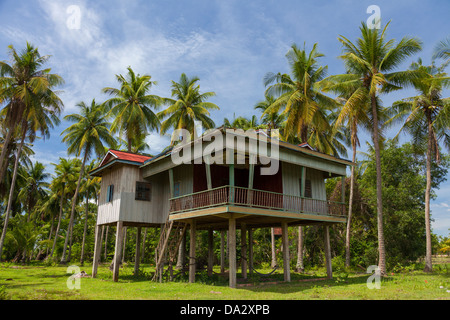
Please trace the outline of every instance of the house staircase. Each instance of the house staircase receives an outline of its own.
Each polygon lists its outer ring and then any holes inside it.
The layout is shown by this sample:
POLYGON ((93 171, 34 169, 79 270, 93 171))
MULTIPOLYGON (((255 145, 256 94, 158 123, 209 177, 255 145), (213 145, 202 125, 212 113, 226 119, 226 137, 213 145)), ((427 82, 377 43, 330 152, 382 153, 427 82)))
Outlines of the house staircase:
POLYGON ((162 278, 164 271, 164 262, 167 256, 168 260, 168 269, 165 271, 169 272, 169 279, 172 280, 173 278, 173 266, 182 240, 186 231, 187 225, 186 223, 177 221, 169 221, 168 217, 161 231, 159 242, 156 249, 156 260, 155 273, 152 279, 152 281, 158 280, 162 283, 162 278))

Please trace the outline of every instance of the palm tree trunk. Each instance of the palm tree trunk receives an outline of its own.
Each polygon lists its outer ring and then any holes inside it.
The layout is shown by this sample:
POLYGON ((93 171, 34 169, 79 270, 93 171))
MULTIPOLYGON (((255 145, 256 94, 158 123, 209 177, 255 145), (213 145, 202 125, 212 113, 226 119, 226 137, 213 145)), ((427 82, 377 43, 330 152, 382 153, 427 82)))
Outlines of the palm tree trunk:
POLYGON ((84 254, 85 242, 87 230, 87 225, 89 209, 89 201, 88 192, 86 195, 86 203, 85 218, 83 235, 81 252, 80 263, 82 266, 84 263, 84 254))
POLYGON ((272 258, 271 267, 274 268, 277 266, 276 252, 275 247, 275 241, 274 228, 271 228, 271 250, 272 258))
MULTIPOLYGON (((55 216, 54 214, 52 217, 51 227, 50 229, 48 241, 52 240, 51 239, 51 238, 53 231, 55 216)), ((47 247, 46 254, 47 257, 49 252, 49 247, 47 247)))
POLYGON ((61 263, 66 263, 66 250, 68 243, 69 238, 73 227, 74 215, 75 211, 76 203, 78 196, 81 181, 84 171, 85 163, 87 159, 87 155, 88 155, 87 151, 85 149, 85 154, 80 171, 80 172, 75 192, 72 202, 72 206, 71 211, 69 226, 65 241, 64 247, 63 248, 63 252, 61 260, 61 263))
POLYGON ((145 243, 147 235, 148 228, 145 228, 145 230, 143 238, 141 250, 142 250, 141 257, 141 263, 144 263, 145 247, 145 243))
POLYGON ((104 259, 106 262, 107 258, 107 246, 108 240, 109 226, 106 227, 105 240, 104 255, 104 259))
POLYGON ((381 165, 381 161, 379 139, 379 129, 378 116, 376 108, 376 99, 375 94, 371 94, 371 102, 373 121, 373 131, 372 135, 374 146, 375 151, 376 173, 377 214, 378 247, 379 257, 378 266, 380 270, 380 273, 383 277, 386 273, 385 246, 384 242, 383 219, 382 194, 382 186, 381 165))
POLYGON ((304 271, 303 251, 303 237, 304 239, 303 230, 303 226, 299 226, 298 229, 298 237, 297 254, 297 258, 296 271, 299 272, 303 273, 304 271))
MULTIPOLYGON (((350 268, 350 235, 351 227, 352 211, 353 207, 354 185, 354 178, 355 180, 354 173, 354 166, 352 166, 351 169, 350 190, 349 199, 349 203, 348 216, 346 230, 346 242, 345 246, 346 254, 345 266, 350 268)), ((356 161, 356 143, 352 143, 353 151, 352 162, 355 163, 356 161)))
POLYGON ((131 137, 128 137, 127 140, 127 144, 128 152, 131 153, 132 151, 132 141, 131 137))
POLYGON ((8 166, 7 159, 6 161, 9 151, 10 153, 9 145, 10 145, 13 128, 9 128, 4 141, 2 150, 0 156, 0 181, 3 181, 4 176, 7 168, 8 166))
POLYGON ((49 256, 48 256, 49 258, 52 257, 55 249, 58 236, 60 228, 63 212, 63 203, 65 196, 65 187, 63 184, 62 195, 60 199, 60 210, 57 227, 55 232, 55 236, 51 252, 49 256))
POLYGON ((19 161, 24 143, 26 135, 27 129, 27 124, 25 121, 22 132, 23 131, 21 140, 20 145, 18 149, 14 165, 13 174, 9 195, 7 208, 5 216, 5 220, 3 229, 2 234, 0 238, 0 262, 1 260, 2 252, 5 238, 10 216, 13 199, 16 180, 17 178, 17 174, 19 163, 19 161))
POLYGON ((432 249, 431 236, 430 213, 430 204, 431 182, 431 168, 432 146, 433 130, 431 118, 429 113, 427 114, 428 126, 428 142, 426 160, 426 181, 425 204, 425 215, 426 237, 426 250, 425 265, 424 272, 432 272, 432 249))

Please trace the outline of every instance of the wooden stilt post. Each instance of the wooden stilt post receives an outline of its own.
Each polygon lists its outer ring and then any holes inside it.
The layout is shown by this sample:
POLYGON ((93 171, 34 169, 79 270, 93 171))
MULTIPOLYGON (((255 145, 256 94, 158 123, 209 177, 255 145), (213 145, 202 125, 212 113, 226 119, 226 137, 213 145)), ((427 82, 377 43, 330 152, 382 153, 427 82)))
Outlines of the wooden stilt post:
POLYGON ((225 272, 225 230, 221 230, 221 236, 220 253, 221 251, 220 260, 220 272, 223 273, 225 272))
POLYGON ((241 223, 241 273, 243 278, 247 280, 247 264, 248 266, 247 259, 247 236, 246 238, 247 230, 246 225, 245 223, 241 223))
POLYGON ((208 266, 207 268, 208 276, 212 276, 213 270, 213 260, 214 256, 213 239, 213 230, 211 226, 208 230, 208 266))
POLYGON ((196 263, 195 259, 196 251, 196 224, 195 220, 191 220, 190 225, 190 241, 189 262, 189 283, 194 283, 195 281, 196 263))
POLYGON ((137 276, 139 272, 140 257, 140 253, 141 235, 141 227, 137 227, 136 240, 136 247, 135 258, 134 275, 137 276))
POLYGON ((95 231, 95 235, 94 254, 92 270, 92 277, 95 278, 97 274, 97 270, 100 258, 101 248, 102 243, 100 239, 101 237, 101 230, 103 230, 103 226, 102 228, 98 225, 96 225, 95 231))
POLYGON ((123 222, 118 220, 117 225, 116 231, 115 252, 114 258, 113 275, 113 281, 116 282, 118 281, 119 271, 119 266, 121 261, 121 257, 123 241, 123 234, 124 236, 123 229, 123 222))
POLYGON ((250 228, 248 230, 248 261, 249 275, 253 274, 253 230, 254 229, 250 228))
POLYGON ((229 254, 229 286, 232 288, 236 288, 236 219, 231 215, 229 219, 229 230, 228 234, 229 254))
POLYGON ((288 231, 288 226, 287 222, 282 222, 282 234, 283 252, 283 256, 284 276, 284 281, 289 282, 291 281, 290 272, 290 257, 289 252, 288 231))
POLYGON ((331 254, 330 244, 329 231, 329 227, 330 226, 326 225, 324 227, 324 237, 325 255, 325 259, 327 274, 328 279, 332 279, 332 273, 331 254))

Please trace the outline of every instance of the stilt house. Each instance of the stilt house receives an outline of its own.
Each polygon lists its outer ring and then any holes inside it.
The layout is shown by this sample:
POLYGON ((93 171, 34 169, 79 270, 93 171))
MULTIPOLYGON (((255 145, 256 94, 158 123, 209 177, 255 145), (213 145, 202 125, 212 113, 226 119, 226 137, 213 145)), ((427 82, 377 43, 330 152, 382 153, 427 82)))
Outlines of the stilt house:
MULTIPOLYGON (((229 287, 236 287, 236 229, 241 229, 241 273, 244 278, 252 271, 253 264, 252 231, 257 228, 275 227, 282 228, 284 279, 290 281, 289 259, 287 230, 288 226, 316 224, 325 227, 325 247, 328 277, 332 277, 328 227, 332 224, 346 222, 346 207, 343 196, 340 202, 333 202, 326 198, 325 179, 346 176, 346 168, 354 164, 347 160, 338 158, 315 151, 306 144, 294 145, 257 132, 248 133, 220 128, 189 143, 182 144, 152 158, 111 149, 91 175, 102 177, 98 212, 93 270, 95 277, 100 253, 99 229, 104 225, 112 225, 117 227, 114 273, 113 279, 117 282, 122 241, 122 228, 126 226, 139 228, 137 247, 139 246, 140 227, 162 227, 157 266, 157 273, 162 267, 164 250, 168 250, 171 242, 178 249, 184 230, 188 229, 190 234, 189 255, 189 281, 194 283, 196 270, 195 249, 196 230, 207 229, 210 234, 210 257, 208 263, 208 273, 212 273, 212 231, 228 231, 229 269, 229 287), (169 240, 175 233, 176 241, 169 240)), ((221 270, 225 259, 221 257, 221 270)), ((172 253, 168 260, 175 258, 172 253)))

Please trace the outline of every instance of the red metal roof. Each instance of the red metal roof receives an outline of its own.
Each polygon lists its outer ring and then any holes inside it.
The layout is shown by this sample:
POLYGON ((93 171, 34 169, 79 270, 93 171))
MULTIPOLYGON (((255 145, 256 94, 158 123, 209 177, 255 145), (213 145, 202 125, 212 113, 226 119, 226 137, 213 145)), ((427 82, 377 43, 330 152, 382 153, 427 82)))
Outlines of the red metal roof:
POLYGON ((113 150, 109 150, 109 152, 110 152, 118 158, 116 159, 130 161, 136 162, 143 163, 147 160, 151 158, 151 157, 143 155, 137 154, 121 151, 113 150))

